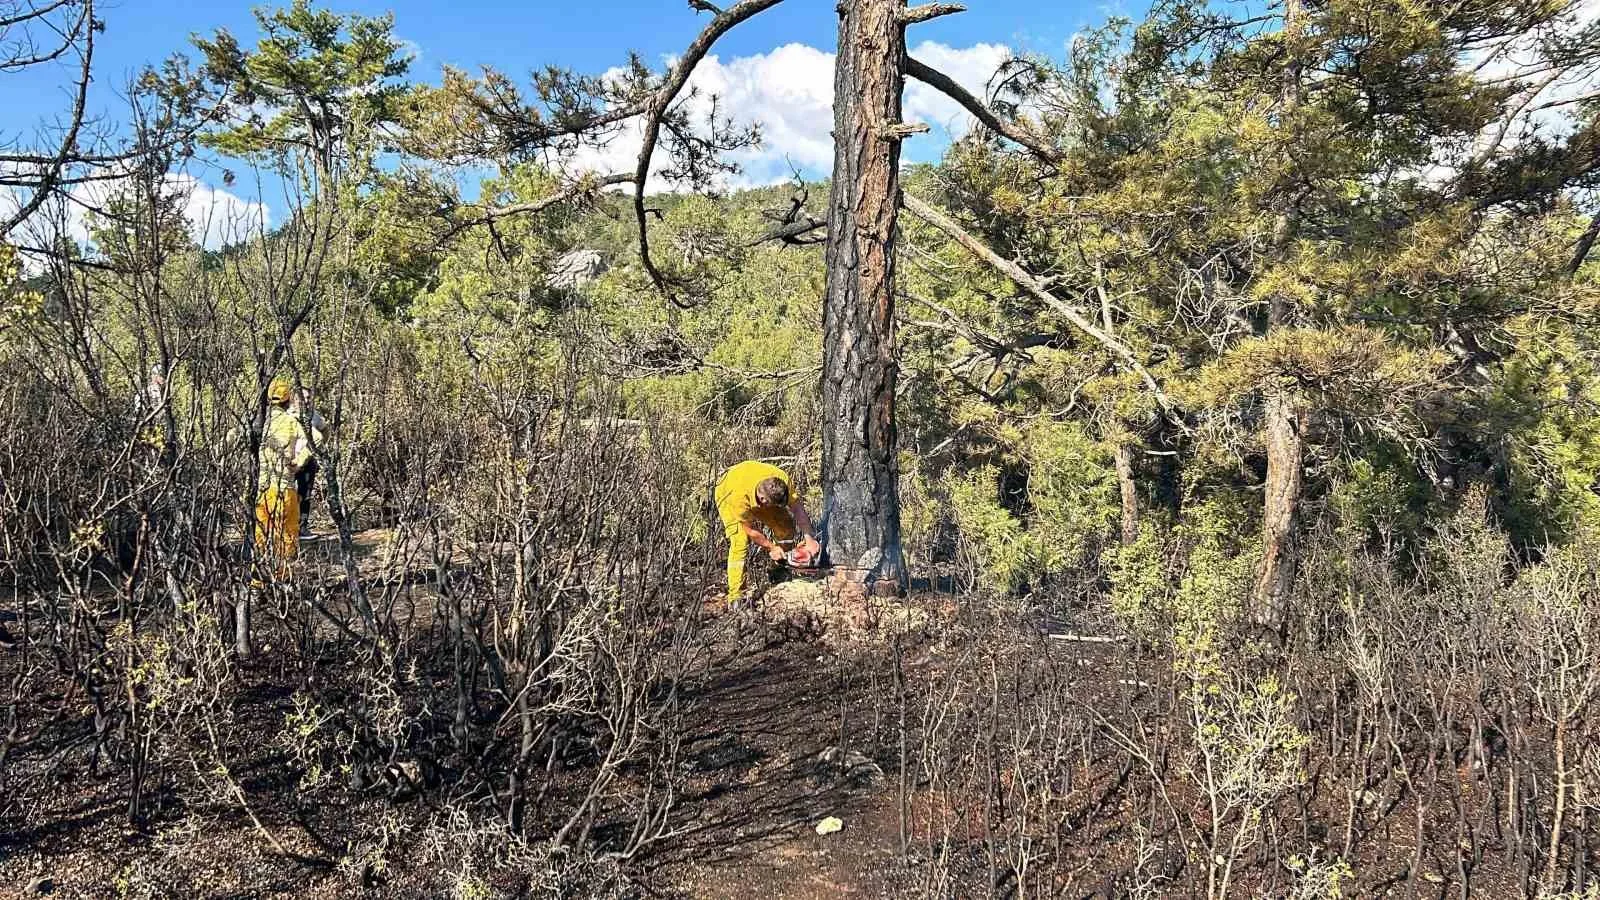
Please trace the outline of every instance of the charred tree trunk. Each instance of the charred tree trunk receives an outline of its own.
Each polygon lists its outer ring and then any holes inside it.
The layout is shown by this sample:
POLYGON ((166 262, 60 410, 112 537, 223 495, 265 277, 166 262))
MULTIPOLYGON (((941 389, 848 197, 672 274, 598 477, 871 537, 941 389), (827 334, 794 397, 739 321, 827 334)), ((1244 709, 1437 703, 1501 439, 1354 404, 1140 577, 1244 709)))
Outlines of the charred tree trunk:
POLYGON ((898 176, 904 35, 903 0, 842 0, 835 82, 835 155, 826 250, 827 288, 824 303, 822 529, 828 561, 847 579, 904 586, 897 484, 895 409, 894 257, 900 189, 898 176))
POLYGON ((1265 429, 1267 460, 1263 524, 1263 553, 1254 594, 1254 612, 1256 624, 1281 635, 1287 622, 1289 596, 1296 570, 1297 556, 1296 540, 1299 508, 1303 490, 1304 458, 1304 413, 1292 394, 1279 392, 1267 400, 1265 429))
POLYGON ((1115 468, 1120 490, 1121 506, 1121 540, 1124 545, 1130 545, 1137 541, 1139 529, 1139 517, 1137 487, 1134 471, 1136 449, 1132 444, 1120 443, 1115 448, 1115 468))

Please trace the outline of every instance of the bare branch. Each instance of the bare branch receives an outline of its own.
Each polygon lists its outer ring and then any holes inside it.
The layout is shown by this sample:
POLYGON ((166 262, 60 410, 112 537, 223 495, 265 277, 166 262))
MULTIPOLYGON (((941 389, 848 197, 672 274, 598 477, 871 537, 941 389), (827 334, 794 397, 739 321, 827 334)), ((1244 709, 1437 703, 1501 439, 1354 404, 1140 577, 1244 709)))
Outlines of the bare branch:
POLYGON ((928 21, 936 18, 966 11, 966 7, 960 4, 948 3, 930 3, 904 9, 900 14, 901 21, 907 25, 915 24, 928 21))
POLYGON ((581 178, 563 188, 536 200, 494 207, 482 207, 475 217, 455 222, 438 240, 441 244, 463 231, 480 225, 492 227, 496 221, 514 216, 539 213, 557 205, 582 198, 591 197, 607 187, 634 182, 634 175, 623 173, 595 177, 591 176, 581 178))
MULTIPOLYGON (((642 122, 641 143, 631 175, 608 175, 606 184, 634 184, 633 206, 641 263, 655 288, 678 308, 692 305, 675 295, 674 286, 652 259, 648 229, 649 215, 661 213, 646 206, 646 193, 658 142, 665 142, 668 153, 680 153, 686 157, 676 174, 699 182, 718 167, 703 161, 722 150, 755 142, 755 129, 736 131, 718 117, 713 99, 709 136, 693 135, 681 103, 694 70, 720 38, 737 25, 774 6, 783 0, 741 0, 724 10, 702 0, 690 0, 691 9, 716 14, 658 81, 636 60, 623 85, 613 87, 598 79, 574 79, 551 69, 538 84, 542 98, 553 109, 548 117, 525 107, 505 78, 493 73, 467 91, 465 101, 483 121, 490 139, 471 139, 458 148, 418 148, 419 155, 456 160, 469 159, 487 151, 493 156, 559 149, 561 143, 593 141, 611 129, 638 117, 642 122)), ((488 212, 463 224, 492 225, 494 220, 531 209, 521 205, 488 212)), ((447 87, 461 88, 464 77, 453 70, 446 70, 447 87)))
POLYGON ((971 361, 986 357, 998 366, 1009 356, 1016 356, 1025 361, 1032 361, 1030 350, 1039 347, 1065 345, 1070 339, 1067 334, 1052 332, 1030 332, 1011 337, 1003 337, 988 333, 962 318, 945 306, 922 296, 901 292, 900 296, 940 314, 944 321, 910 320, 906 324, 910 326, 952 334, 963 338, 977 350, 971 361))
POLYGON ((808 214, 791 222, 781 224, 760 237, 749 242, 746 246, 754 246, 773 241, 779 241, 791 245, 819 244, 825 242, 827 235, 814 233, 826 228, 828 223, 824 220, 813 217, 808 214))
POLYGON ((686 85, 695 68, 718 39, 733 27, 778 4, 782 0, 743 0, 718 15, 686 49, 663 84, 650 98, 646 109, 643 139, 633 178, 635 186, 634 206, 642 264, 655 286, 677 306, 686 306, 671 294, 666 278, 655 265, 650 255, 645 191, 656 143, 660 135, 663 120, 673 102, 686 85))
POLYGON ((925 123, 915 122, 901 122, 885 124, 880 132, 880 137, 886 140, 902 140, 914 135, 930 132, 930 126, 925 123))
POLYGON ((1525 91, 1515 107, 1504 113, 1495 134, 1472 159, 1464 171, 1474 169, 1486 163, 1497 151, 1502 144, 1509 130, 1517 119, 1547 88, 1570 70, 1566 67, 1560 67, 1553 70, 1542 80, 1525 91))
POLYGON ((74 0, 55 0, 47 6, 35 8, 30 7, 14 16, 0 18, 0 29, 7 29, 22 23, 42 19, 58 9, 70 4, 74 0))
POLYGON ((1587 259, 1596 241, 1600 236, 1600 214, 1596 214, 1590 221, 1588 226, 1577 243, 1572 256, 1566 268, 1567 275, 1571 276, 1577 273, 1587 259))
POLYGON ((1022 146, 1038 157, 1048 162, 1058 162, 1063 158, 1063 154, 1038 135, 1018 122, 1003 120, 992 110, 948 76, 908 55, 905 59, 905 73, 944 93, 962 106, 990 130, 1022 146))
POLYGON ((746 246, 755 246, 772 241, 780 241, 787 245, 806 245, 824 243, 827 233, 815 234, 818 230, 827 228, 827 220, 816 217, 804 208, 810 192, 797 171, 795 178, 798 186, 791 198, 789 209, 781 211, 763 211, 762 216, 776 223, 774 227, 761 237, 747 243, 746 246))
POLYGON ((93 17, 93 0, 85 0, 74 34, 81 31, 83 46, 73 105, 66 133, 62 136, 57 152, 42 165, 30 197, 19 204, 13 214, 0 223, 0 238, 4 238, 16 227, 36 212, 56 187, 64 167, 73 155, 85 117, 86 101, 94 52, 96 24, 93 17))

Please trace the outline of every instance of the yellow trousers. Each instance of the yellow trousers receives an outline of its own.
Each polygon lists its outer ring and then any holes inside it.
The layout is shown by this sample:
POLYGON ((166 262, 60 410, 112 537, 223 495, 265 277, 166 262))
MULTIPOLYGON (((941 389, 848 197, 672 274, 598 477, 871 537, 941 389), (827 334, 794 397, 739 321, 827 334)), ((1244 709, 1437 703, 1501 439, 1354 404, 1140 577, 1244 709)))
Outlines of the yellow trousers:
POLYGON ((300 504, 298 492, 292 488, 267 487, 260 496, 256 509, 257 532, 256 537, 256 550, 258 571, 272 571, 275 578, 284 579, 290 574, 288 564, 297 554, 299 542, 300 504))
MULTIPOLYGON (((742 588, 750 540, 738 518, 732 518, 726 513, 722 513, 721 517, 729 544, 729 553, 727 567, 727 602, 732 603, 738 600, 742 588)), ((776 541, 792 540, 799 535, 788 509, 757 509, 750 514, 763 529, 776 541)))

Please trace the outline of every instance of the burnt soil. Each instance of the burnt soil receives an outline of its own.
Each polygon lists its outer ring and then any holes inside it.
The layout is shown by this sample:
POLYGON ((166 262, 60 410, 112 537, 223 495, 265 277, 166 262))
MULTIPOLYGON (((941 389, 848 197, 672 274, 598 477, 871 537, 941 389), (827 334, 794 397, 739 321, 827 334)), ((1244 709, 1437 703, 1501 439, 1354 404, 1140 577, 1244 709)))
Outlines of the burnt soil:
MULTIPOLYGON (((826 754, 846 735, 870 727, 877 685, 854 676, 841 657, 817 641, 784 639, 763 628, 730 621, 708 666, 687 688, 689 716, 681 752, 688 777, 673 836, 628 868, 628 878, 643 897, 794 898, 903 895, 907 867, 899 864, 897 783, 877 765, 848 768, 826 754), (818 837, 813 827, 827 815, 844 820, 840 833, 818 837)), ((16 774, 44 777, 46 787, 5 806, 0 822, 0 896, 106 897, 111 896, 255 897, 431 896, 438 889, 406 864, 403 850, 380 878, 340 871, 337 861, 370 840, 387 817, 426 818, 429 798, 340 788, 312 807, 293 799, 296 771, 284 752, 256 737, 281 730, 295 687, 268 664, 240 666, 235 729, 223 740, 252 809, 289 853, 274 853, 237 805, 220 796, 208 804, 167 787, 151 791, 141 828, 129 827, 127 771, 93 754, 93 721, 57 722, 12 763, 16 774)), ((0 679, 15 678, 15 651, 0 651, 0 679)), ((886 753, 885 747, 851 747, 857 759, 886 753)), ((36 698, 52 708, 66 698, 60 693, 36 698)))
MULTIPOLYGON (((927 846, 901 845, 903 806, 914 833, 927 809, 982 808, 983 798, 932 797, 900 769, 900 740, 891 677, 897 652, 909 705, 959 654, 930 631, 897 642, 843 647, 763 624, 749 613, 721 612, 708 625, 709 653, 682 688, 687 700, 680 757, 687 782, 674 810, 671 835, 618 868, 623 886, 613 895, 727 900, 837 897, 988 896, 992 885, 973 827, 957 835, 937 867, 927 846), (829 815, 843 821, 842 831, 819 837, 814 826, 829 815)), ((262 737, 282 730, 297 683, 269 661, 238 666, 234 728, 221 740, 253 812, 286 852, 274 852, 238 804, 226 796, 198 797, 169 778, 150 787, 139 828, 128 825, 128 770, 97 753, 92 710, 62 684, 32 697, 40 709, 67 710, 42 725, 25 709, 17 718, 37 729, 6 762, 0 810, 0 897, 440 897, 439 879, 399 829, 380 870, 341 865, 403 823, 421 823, 437 812, 435 794, 340 783, 310 804, 296 794, 297 769, 282 749, 262 737)), ((1146 815, 1129 786, 1141 776, 1125 754, 1102 742, 1073 785, 1075 807, 1061 827, 1062 851, 1030 886, 1029 895, 1085 897, 1125 896, 1134 823, 1146 815)), ((1373 811, 1353 854, 1360 896, 1456 896, 1455 826, 1448 799, 1435 800, 1421 877, 1406 877, 1415 854, 1413 802, 1398 794, 1373 811)), ((1105 708, 1160 703, 1119 644, 1065 644, 1034 633, 1023 652, 1063 654, 1081 697, 1105 708)), ((1339 823, 1344 809, 1338 784, 1315 771, 1298 801, 1312 810, 1309 821, 1339 823)), ((1474 873, 1475 895, 1514 896, 1516 877, 1491 849, 1474 873)), ((1439 774, 1439 797, 1488 790, 1465 773, 1445 767, 1439 774)), ((1266 896, 1265 865, 1246 860, 1235 896, 1266 896)), ((1190 896, 1195 873, 1181 871, 1182 862, 1157 860, 1175 888, 1155 895, 1190 896)), ((0 649, 0 683, 18 678, 20 652, 0 649)), ((540 896, 526 881, 492 881, 501 894, 540 896)), ((945 594, 909 598, 946 614, 957 602, 945 594)), ((1169 800, 1181 809, 1200 802, 1175 785, 1169 800)))

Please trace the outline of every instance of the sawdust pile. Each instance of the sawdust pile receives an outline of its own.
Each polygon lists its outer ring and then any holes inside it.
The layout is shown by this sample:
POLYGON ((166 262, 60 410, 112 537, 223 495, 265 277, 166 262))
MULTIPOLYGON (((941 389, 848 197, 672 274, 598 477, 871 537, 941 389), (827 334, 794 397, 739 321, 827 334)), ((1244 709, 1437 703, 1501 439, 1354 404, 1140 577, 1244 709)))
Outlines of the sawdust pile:
POLYGON ((872 596, 856 585, 840 585, 830 580, 803 580, 797 579, 774 585, 765 592, 760 602, 760 613, 769 626, 792 638, 818 639, 835 645, 891 642, 896 637, 909 638, 925 634, 931 619, 929 609, 912 599, 887 598, 872 596))

